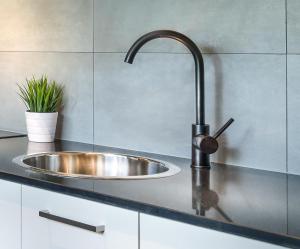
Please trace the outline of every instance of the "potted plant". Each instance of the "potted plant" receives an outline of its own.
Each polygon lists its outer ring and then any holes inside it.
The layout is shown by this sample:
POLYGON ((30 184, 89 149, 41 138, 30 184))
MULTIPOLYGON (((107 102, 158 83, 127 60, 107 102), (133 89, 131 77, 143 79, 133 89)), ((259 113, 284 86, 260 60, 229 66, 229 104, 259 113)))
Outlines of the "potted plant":
POLYGON ((55 134, 58 114, 58 111, 62 103, 63 90, 63 86, 59 85, 54 81, 48 81, 48 77, 44 75, 39 80, 34 77, 30 80, 26 79, 26 84, 22 85, 18 85, 19 87, 19 95, 23 101, 27 109, 25 113, 28 136, 29 141, 36 142, 53 142, 55 138, 55 134))

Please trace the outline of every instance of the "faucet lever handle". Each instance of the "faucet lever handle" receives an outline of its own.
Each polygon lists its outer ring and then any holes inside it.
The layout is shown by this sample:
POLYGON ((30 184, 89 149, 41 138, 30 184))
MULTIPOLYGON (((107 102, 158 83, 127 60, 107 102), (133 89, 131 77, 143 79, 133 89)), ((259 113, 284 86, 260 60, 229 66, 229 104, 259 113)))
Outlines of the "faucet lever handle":
POLYGON ((234 120, 235 119, 231 118, 214 134, 213 138, 216 139, 234 122, 234 120))
POLYGON ((203 135, 196 135, 193 139, 193 145, 199 149, 202 153, 211 154, 215 153, 217 150, 219 145, 218 144, 217 138, 235 121, 233 120, 235 119, 231 118, 213 135, 215 136, 203 135))

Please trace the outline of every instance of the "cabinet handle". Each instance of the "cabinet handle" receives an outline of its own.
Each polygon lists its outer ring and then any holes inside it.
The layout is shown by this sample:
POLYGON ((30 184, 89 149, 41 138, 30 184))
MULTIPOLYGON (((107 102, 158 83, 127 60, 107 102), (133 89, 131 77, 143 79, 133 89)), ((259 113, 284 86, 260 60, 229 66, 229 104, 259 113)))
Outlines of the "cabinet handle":
POLYGON ((47 219, 50 220, 73 226, 79 228, 83 229, 97 233, 104 233, 105 229, 105 225, 95 226, 84 223, 72 220, 62 217, 51 214, 49 211, 45 210, 42 211, 39 211, 39 216, 47 219))

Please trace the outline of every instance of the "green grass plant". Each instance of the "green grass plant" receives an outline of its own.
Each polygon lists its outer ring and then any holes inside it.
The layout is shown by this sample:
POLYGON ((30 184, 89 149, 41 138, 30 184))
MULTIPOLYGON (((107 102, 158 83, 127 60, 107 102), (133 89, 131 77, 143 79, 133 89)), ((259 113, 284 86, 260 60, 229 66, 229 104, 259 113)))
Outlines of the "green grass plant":
POLYGON ((63 86, 58 84, 53 80, 50 82, 45 74, 41 78, 37 79, 33 76, 30 80, 26 79, 26 83, 22 85, 18 84, 19 91, 19 95, 26 106, 27 110, 30 112, 46 113, 50 113, 57 112, 62 104, 63 92, 63 86))

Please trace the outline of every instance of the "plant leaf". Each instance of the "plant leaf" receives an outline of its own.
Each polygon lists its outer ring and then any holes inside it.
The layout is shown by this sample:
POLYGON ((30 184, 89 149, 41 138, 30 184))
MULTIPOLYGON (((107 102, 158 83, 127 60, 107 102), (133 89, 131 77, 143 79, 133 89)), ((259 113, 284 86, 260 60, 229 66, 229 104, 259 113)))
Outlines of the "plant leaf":
POLYGON ((63 91, 63 86, 58 84, 54 81, 48 81, 47 75, 43 75, 41 78, 37 79, 33 76, 30 80, 26 79, 26 84, 18 84, 18 93, 21 99, 24 103, 29 112, 56 112, 59 108, 62 103, 63 91))

